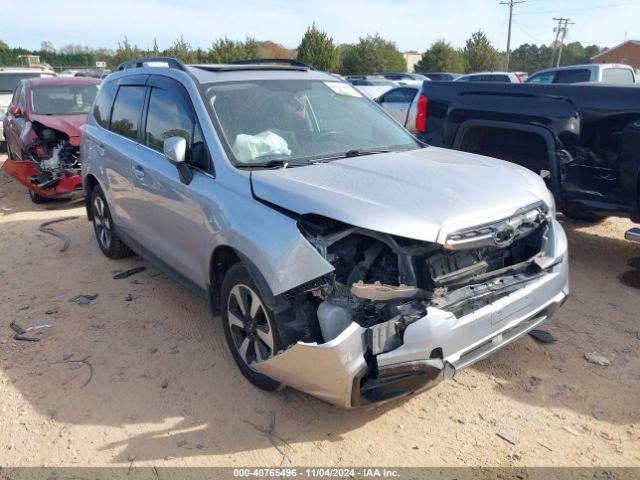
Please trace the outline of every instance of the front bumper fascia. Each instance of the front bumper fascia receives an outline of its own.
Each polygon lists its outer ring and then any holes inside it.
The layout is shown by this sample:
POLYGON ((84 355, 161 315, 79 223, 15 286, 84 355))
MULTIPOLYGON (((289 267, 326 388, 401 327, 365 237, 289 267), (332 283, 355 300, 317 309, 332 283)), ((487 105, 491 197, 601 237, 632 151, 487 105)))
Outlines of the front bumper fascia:
POLYGON ((344 408, 353 408, 382 402, 431 388, 444 379, 453 377, 457 371, 479 361, 520 338, 552 316, 568 297, 569 287, 567 238, 557 221, 553 220, 546 246, 537 261, 545 273, 526 283, 522 287, 471 313, 457 318, 453 313, 429 306, 426 315, 408 326, 404 332, 402 346, 372 358, 367 345, 367 329, 353 322, 336 338, 324 344, 300 342, 266 361, 252 365, 255 370, 292 387, 344 408))

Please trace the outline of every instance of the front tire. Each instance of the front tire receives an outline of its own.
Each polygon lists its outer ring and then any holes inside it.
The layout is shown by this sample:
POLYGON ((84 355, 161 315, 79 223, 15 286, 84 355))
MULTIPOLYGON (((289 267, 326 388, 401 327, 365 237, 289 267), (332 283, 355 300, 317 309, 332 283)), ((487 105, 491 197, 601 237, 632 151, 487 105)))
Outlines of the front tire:
POLYGON ((29 188, 29 193, 31 200, 34 204, 42 204, 48 202, 49 200, 48 198, 41 195, 30 189, 29 188))
POLYGON ((123 258, 132 254, 132 252, 129 248, 117 235, 107 202, 100 186, 95 186, 92 191, 91 198, 91 204, 94 232, 100 248, 104 255, 110 258, 115 259, 123 258))
POLYGON ((226 339, 234 359, 243 376, 257 387, 267 391, 274 391, 282 387, 280 383, 254 370, 252 365, 269 359, 283 347, 274 319, 274 314, 265 304, 260 295, 259 291, 247 269, 240 262, 231 267, 225 276, 222 286, 221 299, 222 320, 226 339))

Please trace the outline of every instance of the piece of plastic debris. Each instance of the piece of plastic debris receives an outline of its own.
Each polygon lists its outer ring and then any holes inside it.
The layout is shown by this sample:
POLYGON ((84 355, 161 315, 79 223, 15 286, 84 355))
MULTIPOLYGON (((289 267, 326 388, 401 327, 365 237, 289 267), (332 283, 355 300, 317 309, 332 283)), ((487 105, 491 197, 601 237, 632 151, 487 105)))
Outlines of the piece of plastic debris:
POLYGON ((136 300, 138 297, 139 296, 129 293, 125 299, 125 301, 130 302, 136 300))
POLYGON ((11 329, 19 335, 25 334, 28 331, 16 323, 15 322, 11 322, 9 326, 10 326, 11 329))
POLYGON ((70 243, 70 239, 68 236, 61 233, 47 226, 69 220, 79 219, 78 215, 73 217, 68 217, 60 219, 49 221, 44 223, 39 226, 39 231, 56 237, 60 239, 63 243, 63 247, 61 248, 60 252, 65 252, 69 247, 70 243))
POLYGON ((13 337, 16 340, 34 342, 39 342, 40 340, 40 338, 33 337, 29 337, 22 335, 18 335, 18 334, 13 337))
POLYGON ((599 355, 594 352, 589 352, 584 355, 586 360, 590 362, 591 363, 596 364, 602 366, 607 366, 611 364, 611 361, 607 358, 603 356, 599 355))
POLYGON ((58 310, 56 309, 52 309, 45 311, 45 313, 46 315, 50 315, 58 313, 58 310))
POLYGON ((122 279, 127 278, 131 276, 146 270, 146 267, 142 266, 141 267, 137 267, 124 271, 118 273, 111 278, 115 279, 122 279))
POLYGON ((558 340, 549 332, 544 330, 534 329, 529 332, 529 335, 533 337, 533 338, 541 343, 547 344, 556 342, 558 340))
POLYGON ((90 304, 91 302, 97 298, 98 294, 97 293, 93 295, 78 295, 74 297, 73 297, 68 301, 78 303, 79 305, 86 306, 90 304))
POLYGON ((605 415, 603 412, 594 410, 592 412, 592 416, 598 420, 601 421, 603 421, 605 417, 605 415))
POLYGON ((500 431, 496 433, 496 435, 512 445, 517 445, 518 441, 516 437, 508 433, 503 431, 500 431))
POLYGON ((51 328, 51 325, 47 324, 38 324, 27 328, 26 331, 36 331, 41 330, 47 328, 51 328))

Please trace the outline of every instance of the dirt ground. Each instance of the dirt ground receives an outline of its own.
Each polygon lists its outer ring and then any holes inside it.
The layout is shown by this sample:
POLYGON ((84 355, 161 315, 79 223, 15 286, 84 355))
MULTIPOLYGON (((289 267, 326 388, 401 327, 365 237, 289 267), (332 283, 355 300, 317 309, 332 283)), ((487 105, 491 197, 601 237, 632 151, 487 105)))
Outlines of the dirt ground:
POLYGON ((611 218, 596 226, 563 220, 570 241, 572 297, 545 327, 558 338, 555 344, 538 344, 529 336, 457 375, 455 379, 409 399, 367 410, 345 411, 290 389, 275 393, 260 392, 241 377, 226 347, 220 319, 209 316, 207 305, 139 258, 111 261, 101 254, 81 205, 32 204, 25 188, 0 172, 0 457, 2 466, 237 466, 372 466, 640 466, 640 291, 633 284, 640 286, 640 247, 622 240, 630 221, 611 218), (12 320, 25 327, 45 323, 52 326, 37 333, 40 342, 15 341, 9 325, 12 320), (37 230, 43 221, 76 216, 53 227, 72 238, 68 251, 60 253, 61 241, 37 230), (113 280, 114 271, 145 265, 147 270, 127 279, 113 280), (589 363, 584 356, 592 351, 610 360, 608 367, 589 363), (86 307, 70 300, 77 295, 99 295, 86 307), (498 432, 514 438, 515 446, 498 436, 498 432), (264 434, 273 420, 274 436, 264 434))

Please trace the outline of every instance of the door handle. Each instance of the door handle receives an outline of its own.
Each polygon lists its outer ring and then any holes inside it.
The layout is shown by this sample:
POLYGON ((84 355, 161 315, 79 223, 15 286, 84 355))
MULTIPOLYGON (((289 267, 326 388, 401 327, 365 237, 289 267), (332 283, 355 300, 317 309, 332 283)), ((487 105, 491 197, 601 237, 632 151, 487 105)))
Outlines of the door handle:
POLYGON ((145 175, 145 171, 144 171, 143 167, 138 164, 135 164, 133 168, 134 174, 137 179, 143 179, 145 175))

